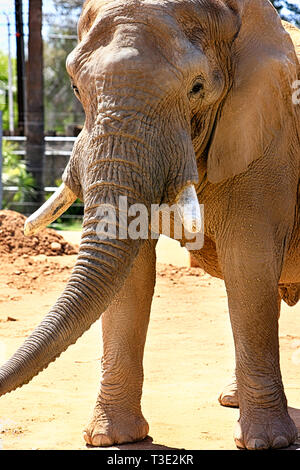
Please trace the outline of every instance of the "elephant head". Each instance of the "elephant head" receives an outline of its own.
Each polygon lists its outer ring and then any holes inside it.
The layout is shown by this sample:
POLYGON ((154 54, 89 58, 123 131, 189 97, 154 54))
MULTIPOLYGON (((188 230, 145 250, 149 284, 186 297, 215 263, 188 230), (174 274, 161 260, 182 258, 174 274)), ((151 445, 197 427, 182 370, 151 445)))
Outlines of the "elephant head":
MULTIPOLYGON (((77 340, 107 308, 124 282, 143 241, 130 239, 101 239, 97 230, 99 207, 104 204, 115 208, 117 216, 115 223, 119 226, 122 218, 118 208, 118 198, 125 195, 130 203, 142 203, 148 208, 153 204, 178 202, 180 207, 187 201, 197 210, 197 201, 193 186, 198 180, 198 167, 206 168, 201 176, 215 185, 242 172, 267 148, 282 123, 284 102, 282 88, 294 73, 293 47, 274 9, 267 0, 87 0, 84 5, 78 28, 79 43, 67 60, 67 68, 76 95, 81 102, 86 114, 85 125, 76 142, 59 190, 42 208, 27 221, 26 230, 29 235, 55 219, 79 196, 84 202, 83 232, 78 258, 66 288, 51 310, 19 349, 0 370, 0 394, 4 394, 27 382, 77 340), (270 110, 277 106, 277 114, 270 110)), ((197 216, 192 216, 186 222, 190 229, 197 227, 197 216)))

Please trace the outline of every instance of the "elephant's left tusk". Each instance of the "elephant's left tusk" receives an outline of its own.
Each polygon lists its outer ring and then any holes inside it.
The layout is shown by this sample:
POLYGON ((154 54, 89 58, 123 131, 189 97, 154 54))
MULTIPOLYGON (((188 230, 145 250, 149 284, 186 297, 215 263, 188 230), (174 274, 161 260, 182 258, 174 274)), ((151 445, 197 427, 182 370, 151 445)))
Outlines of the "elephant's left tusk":
POLYGON ((202 229, 202 220, 201 211, 198 200, 196 192, 194 185, 191 184, 180 192, 177 198, 177 204, 179 212, 184 228, 190 233, 199 233, 202 229))
POLYGON ((32 235, 36 233, 40 230, 44 228, 49 224, 55 220, 67 210, 77 198, 73 191, 63 183, 56 191, 43 205, 26 220, 24 227, 24 231, 25 235, 32 235))

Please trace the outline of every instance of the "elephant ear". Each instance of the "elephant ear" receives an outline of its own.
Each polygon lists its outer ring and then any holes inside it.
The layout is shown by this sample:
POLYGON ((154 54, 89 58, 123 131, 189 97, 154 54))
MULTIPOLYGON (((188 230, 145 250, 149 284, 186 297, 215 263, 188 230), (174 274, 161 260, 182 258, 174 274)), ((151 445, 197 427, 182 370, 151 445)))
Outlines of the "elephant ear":
POLYGON ((219 110, 208 156, 207 165, 207 172, 208 180, 213 183, 218 183, 245 171, 252 162, 262 156, 276 144, 276 139, 282 138, 283 129, 288 127, 287 122, 294 114, 292 99, 292 84, 297 78, 297 61, 294 48, 290 37, 285 30, 275 9, 267 0, 238 0, 237 3, 241 20, 241 28, 232 46, 232 67, 233 81, 232 86, 219 110))

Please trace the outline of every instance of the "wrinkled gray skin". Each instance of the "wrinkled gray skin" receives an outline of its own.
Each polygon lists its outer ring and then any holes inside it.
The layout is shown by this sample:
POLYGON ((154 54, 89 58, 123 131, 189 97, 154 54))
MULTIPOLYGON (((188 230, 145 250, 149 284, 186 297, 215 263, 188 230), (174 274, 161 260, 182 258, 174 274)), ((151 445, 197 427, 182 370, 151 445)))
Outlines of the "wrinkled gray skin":
MULTIPOLYGON (((148 425, 141 412, 143 374, 142 359, 155 280, 155 242, 134 240, 99 240, 95 232, 97 207, 104 202, 115 205, 119 195, 128 195, 128 203, 141 202, 147 204, 174 201, 179 191, 189 183, 196 183, 199 200, 205 207, 205 244, 203 249, 193 254, 208 272, 225 280, 236 351, 236 371, 240 413, 235 439, 238 446, 253 449, 286 447, 296 439, 297 431, 287 412, 287 405, 280 373, 278 340, 279 286, 286 299, 297 298, 295 285, 300 282, 298 189, 299 177, 299 107, 292 103, 292 84, 299 76, 299 65, 290 35, 286 33, 275 10, 267 0, 91 0, 85 3, 79 25, 79 44, 67 59, 67 68, 86 114, 85 126, 76 143, 64 177, 65 184, 84 201, 85 209, 82 239, 78 260, 65 290, 48 315, 14 355, 0 370, 0 393, 4 394, 26 383, 78 339, 102 313, 104 350, 102 381, 93 417, 84 433, 85 441, 98 447, 144 439, 148 432, 148 425)), ((290 33, 296 38, 297 30, 290 33)))

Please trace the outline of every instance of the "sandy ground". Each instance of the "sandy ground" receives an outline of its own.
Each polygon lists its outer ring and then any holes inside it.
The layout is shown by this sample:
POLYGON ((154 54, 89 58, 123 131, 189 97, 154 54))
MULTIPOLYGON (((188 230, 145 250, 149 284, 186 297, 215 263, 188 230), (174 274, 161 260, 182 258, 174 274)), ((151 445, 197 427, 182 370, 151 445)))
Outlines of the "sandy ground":
MULTIPOLYGON (((159 241, 158 254, 157 281, 144 360, 145 376, 143 400, 143 411, 150 424, 150 436, 142 443, 120 446, 120 449, 200 449, 212 450, 236 449, 232 438, 234 426, 239 414, 239 410, 221 407, 216 399, 231 375, 234 360, 232 337, 227 310, 227 300, 223 282, 212 278, 197 269, 188 269, 189 260, 187 252, 175 242, 164 238, 159 241)), ((101 348, 101 322, 99 321, 72 346, 54 363, 24 387, 1 398, 0 403, 0 444, 3 449, 50 449, 63 450, 72 449, 89 450, 84 441, 81 432, 93 409, 99 383, 101 348)), ((35 257, 22 257, 15 261, 0 259, 0 362, 11 355, 47 312, 64 288, 75 261, 75 256, 47 257, 42 255, 35 257)), ((290 412, 300 430, 300 304, 290 309, 284 303, 280 323, 280 338, 282 371, 290 412)), ((65 233, 65 238, 72 242, 78 240, 79 233, 65 233)), ((300 449, 300 438, 298 444, 291 446, 291 450, 300 449)))

